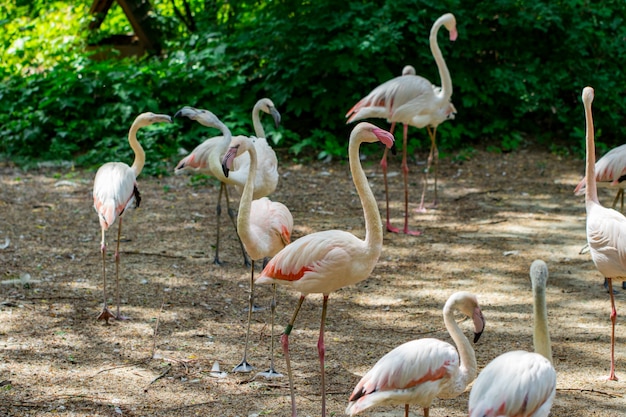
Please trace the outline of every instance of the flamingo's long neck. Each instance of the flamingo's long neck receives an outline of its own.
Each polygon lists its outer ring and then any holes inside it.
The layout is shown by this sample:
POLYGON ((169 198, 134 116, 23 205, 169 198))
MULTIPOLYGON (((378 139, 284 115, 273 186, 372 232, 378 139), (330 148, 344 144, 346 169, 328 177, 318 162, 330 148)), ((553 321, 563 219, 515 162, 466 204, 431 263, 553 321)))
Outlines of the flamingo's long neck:
POLYGON ((548 328, 546 301, 546 285, 545 278, 543 277, 539 279, 532 279, 532 283, 534 300, 534 329, 533 340, 535 351, 536 352, 542 355, 552 362, 552 358, 551 343, 548 328))
POLYGON ((441 81, 441 96, 444 101, 449 101, 453 91, 452 83, 450 74, 438 44, 437 37, 438 32, 444 21, 449 15, 445 15, 436 20, 431 29, 429 40, 430 42, 430 48, 438 68, 441 81))
POLYGON ((369 185, 367 178, 360 163, 359 150, 361 140, 358 139, 355 128, 351 135, 349 145, 349 161, 351 174, 363 208, 366 232, 365 239, 365 243, 368 249, 372 254, 376 254, 376 261, 382 249, 383 236, 382 223, 377 203, 369 185))
POLYGON ((464 390, 467 385, 476 378, 477 372, 477 362, 475 353, 469 341, 457 324, 454 318, 454 304, 445 303, 444 312, 444 322, 447 329, 458 350, 460 358, 460 366, 461 384, 457 385, 464 390))
POLYGON ((590 95, 583 95, 583 103, 585 111, 586 125, 586 185, 585 196, 586 202, 594 202, 599 205, 596 182, 595 169, 595 163, 596 159, 595 155, 594 128, 592 112, 591 106, 592 98, 590 95))
MULTIPOLYGON (((210 167, 214 167, 216 169, 211 169, 212 175, 222 182, 227 182, 225 177, 221 168, 222 159, 227 150, 230 143, 232 139, 232 135, 230 131, 227 126, 220 122, 215 122, 217 123, 210 125, 219 130, 222 134, 217 151, 211 152, 209 157, 210 159, 209 163, 210 167)), ((238 174, 231 173, 231 177, 238 174)))
POLYGON ((139 176, 145 164, 145 153, 141 145, 137 139, 137 133, 139 128, 143 126, 141 122, 136 120, 131 126, 129 131, 128 140, 131 147, 135 154, 135 158, 132 167, 135 173, 135 177, 139 176))
POLYGON ((260 109, 261 105, 257 102, 254 107, 252 111, 252 115, 253 125, 256 137, 259 138, 266 138, 263 126, 260 120, 260 109))
POLYGON ((248 174, 240 199, 239 210, 237 216, 237 231, 241 240, 249 251, 247 243, 253 239, 250 230, 250 214, 253 197, 255 179, 256 175, 257 159, 256 149, 252 146, 248 146, 248 142, 244 142, 250 157, 250 161, 248 174))

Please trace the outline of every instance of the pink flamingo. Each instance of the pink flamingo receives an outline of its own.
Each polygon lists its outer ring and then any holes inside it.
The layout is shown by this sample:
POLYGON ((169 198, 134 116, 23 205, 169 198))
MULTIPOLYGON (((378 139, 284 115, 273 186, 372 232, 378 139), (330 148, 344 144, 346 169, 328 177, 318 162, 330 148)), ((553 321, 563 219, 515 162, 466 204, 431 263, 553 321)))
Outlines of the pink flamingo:
MULTIPOLYGON (((408 229, 408 185, 407 138, 409 125, 421 128, 426 127, 431 141, 431 147, 428 159, 419 211, 424 211, 424 199, 427 186, 427 176, 434 157, 435 161, 435 205, 437 201, 437 182, 438 152, 435 139, 437 126, 446 120, 454 119, 456 110, 450 100, 453 91, 451 78, 437 41, 437 33, 442 25, 450 32, 450 38, 453 42, 457 38, 456 21, 454 15, 448 13, 437 19, 433 25, 430 34, 430 47, 438 68, 442 84, 441 88, 433 86, 430 81, 420 76, 414 75, 415 69, 407 65, 403 71, 403 75, 392 79, 377 87, 346 113, 347 123, 367 118, 384 118, 392 123, 391 133, 397 123, 403 123, 402 169, 403 173, 405 202, 404 234, 419 235, 420 231, 413 231, 408 229)), ((389 204, 387 178, 387 150, 385 150, 381 162, 384 178, 387 209, 387 230, 396 233, 400 230, 390 225, 389 204)))
POLYGON ((553 366, 550 340, 547 321, 546 298, 546 285, 548 277, 548 268, 543 260, 535 260, 531 266, 530 271, 534 303, 534 332, 533 339, 535 352, 513 351, 498 356, 485 367, 474 383, 469 398, 469 417, 548 417, 556 392, 556 372, 553 366))
POLYGON ((609 380, 616 380, 614 356, 616 312, 612 282, 612 278, 626 277, 626 256, 624 252, 626 248, 626 217, 617 211, 603 207, 598 200, 595 169, 595 152, 593 118, 591 109, 591 105, 594 97, 594 90, 590 87, 584 87, 582 94, 582 99, 585 111, 586 123, 586 173, 585 198, 587 217, 586 226, 587 238, 593 262, 598 270, 607 279, 611 305, 610 319, 612 323, 611 340, 611 354, 609 380))
MULTIPOLYGON (((624 189, 626 178, 626 144, 612 149, 599 159, 597 161, 595 165, 596 179, 596 184, 598 188, 617 188, 617 193, 612 205, 614 210, 621 196, 621 210, 623 213, 624 207, 624 189)), ((576 195, 584 195, 585 189, 586 177, 583 178, 577 186, 574 191, 576 195)))
POLYGON ((94 207, 99 217, 102 235, 101 243, 103 286, 103 309, 97 319, 102 320, 107 324, 109 319, 114 318, 120 320, 125 319, 120 314, 119 273, 119 267, 120 259, 119 248, 122 225, 122 216, 127 208, 139 207, 141 199, 136 180, 142 170, 145 163, 145 153, 136 136, 139 129, 154 123, 164 122, 171 123, 171 117, 167 115, 148 112, 137 116, 130 128, 128 136, 128 141, 135 155, 132 167, 122 162, 110 162, 101 166, 96 173, 93 191, 94 207), (113 315, 107 307, 106 276, 106 248, 105 233, 115 222, 119 218, 118 234, 115 255, 116 285, 117 314, 113 315))
POLYGON ((362 203, 365 221, 365 240, 361 240, 352 234, 341 230, 329 230, 306 235, 287 246, 272 258, 256 280, 256 284, 277 283, 288 285, 301 292, 299 301, 292 317, 281 338, 288 373, 292 407, 292 416, 296 416, 296 407, 288 345, 288 338, 300 308, 306 296, 311 293, 323 293, 323 303, 319 337, 317 346, 320 363, 321 378, 322 416, 326 416, 324 358, 325 354, 324 329, 329 294, 343 287, 357 283, 367 278, 376 264, 382 249, 383 237, 381 220, 376 201, 359 160, 359 145, 364 142, 372 143, 378 141, 391 148, 395 140, 390 133, 371 124, 363 122, 358 124, 351 132, 348 150, 350 169, 356 189, 362 203))
MULTIPOLYGON (((243 358, 239 365, 234 368, 233 372, 250 372, 254 369, 247 361, 247 352, 250 330, 251 315, 253 310, 254 290, 254 261, 273 256, 290 243, 293 226, 293 218, 288 208, 283 203, 271 201, 266 197, 253 201, 253 190, 256 174, 257 154, 253 139, 243 136, 237 136, 231 140, 229 149, 224 156, 222 164, 224 173, 227 178, 235 159, 247 152, 250 158, 249 171, 240 201, 237 219, 237 232, 251 260, 250 289, 248 312, 248 321, 243 358)), ((271 306, 271 333, 270 366, 269 370, 259 374, 269 379, 283 376, 275 371, 273 357, 273 337, 275 302, 275 284, 271 306)))
MULTIPOLYGON (((214 137, 206 140, 198 146, 187 156, 179 162, 175 169, 176 174, 186 171, 193 171, 206 173, 220 181, 220 189, 216 208, 217 224, 214 263, 221 264, 219 257, 221 203, 223 194, 226 200, 227 213, 234 227, 236 228, 235 213, 230 206, 227 185, 234 185, 242 192, 248 173, 249 157, 247 153, 238 158, 234 162, 229 177, 225 176, 222 169, 222 158, 228 149, 232 136, 230 131, 211 111, 185 106, 176 113, 174 117, 187 117, 205 126, 219 129, 223 136, 214 137)), ((257 138, 254 142, 258 157, 257 169, 254 186, 253 198, 257 199, 268 195, 275 190, 278 181, 277 160, 275 153, 264 138, 257 138)), ((259 107, 262 111, 265 107, 256 105, 252 115, 255 125, 261 126, 257 120, 259 107)), ((238 237, 246 265, 249 264, 243 245, 238 237)), ((272 113, 270 108, 270 113, 278 120, 276 110, 272 113)))
POLYGON ((457 348, 449 343, 433 338, 418 339, 400 345, 382 357, 363 377, 356 386, 351 395, 345 412, 349 415, 356 415, 375 406, 405 404, 405 417, 409 416, 409 404, 417 404, 424 408, 424 416, 428 417, 431 404, 435 398, 454 398, 462 394, 469 383, 473 381, 477 373, 477 364, 475 354, 470 343, 454 319, 454 312, 457 310, 473 319, 475 331, 474 344, 478 341, 483 331, 485 322, 475 295, 467 292, 456 292, 449 297, 443 309, 444 323, 457 348))

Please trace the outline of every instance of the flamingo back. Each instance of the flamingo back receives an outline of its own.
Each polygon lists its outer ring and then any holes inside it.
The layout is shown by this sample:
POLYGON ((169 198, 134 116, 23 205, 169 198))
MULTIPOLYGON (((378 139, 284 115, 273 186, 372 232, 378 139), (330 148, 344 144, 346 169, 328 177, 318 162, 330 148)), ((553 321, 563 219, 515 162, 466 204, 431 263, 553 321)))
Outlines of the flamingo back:
POLYGON ((125 163, 117 162, 111 162, 103 165, 98 169, 94 181, 93 197, 94 201, 94 207, 99 216, 101 226, 105 231, 114 223, 117 218, 123 214, 125 210, 137 202, 135 196, 136 189, 137 185, 134 170, 125 163))
MULTIPOLYGON (((430 407, 433 399, 444 394, 449 391, 450 382, 458 375, 460 363, 459 356, 455 347, 445 342, 431 338, 410 341, 397 347, 382 357, 360 381, 351 394, 346 412, 350 415, 355 415, 374 406, 382 405, 417 404, 424 408, 430 407)), ((461 393, 456 393, 448 396, 456 396, 461 393)))
POLYGON ((290 286, 304 294, 317 293, 328 294, 341 288, 361 281, 367 278, 376 264, 380 250, 368 250, 366 243, 350 233, 339 230, 328 230, 307 235, 288 245, 271 259, 262 272, 256 279, 258 284, 273 283, 278 283, 290 286))
POLYGON ((548 417, 556 392, 556 373, 550 361, 538 353, 522 351, 512 351, 499 356, 488 364, 480 374, 474 383, 469 398, 469 417, 548 417))
POLYGON ((279 202, 274 202, 265 197, 252 201, 250 213, 250 235, 241 234, 242 240, 247 252, 251 258, 255 260, 273 256, 290 243, 293 226, 293 218, 290 212, 286 206, 279 202))

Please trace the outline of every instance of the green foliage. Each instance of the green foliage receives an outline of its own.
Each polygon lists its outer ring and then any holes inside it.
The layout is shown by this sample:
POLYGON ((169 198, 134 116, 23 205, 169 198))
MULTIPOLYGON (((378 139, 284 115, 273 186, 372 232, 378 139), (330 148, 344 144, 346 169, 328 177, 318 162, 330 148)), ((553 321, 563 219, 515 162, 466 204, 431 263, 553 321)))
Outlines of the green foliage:
MULTIPOLYGON (((345 158, 351 125, 346 126, 344 114, 353 104, 379 84, 400 74, 403 65, 412 64, 420 74, 439 86, 439 75, 428 45, 428 35, 435 18, 451 10, 457 18, 459 37, 453 44, 440 32, 439 43, 453 79, 456 119, 438 126, 438 145, 442 153, 471 148, 483 143, 495 152, 510 152, 534 142, 560 153, 584 151, 584 122, 580 96, 583 86, 590 85, 596 89, 594 112, 599 135, 608 149, 622 142, 626 104, 621 98, 621 68, 626 56, 625 3, 617 0, 594 2, 583 0, 522 2, 518 0, 474 1, 392 0, 337 2, 333 0, 299 1, 187 0, 188 11, 181 0, 153 0, 156 21, 167 40, 162 56, 94 62, 84 48, 90 1, 72 2, 18 1, 0 9, 0 135, 0 156, 25 164, 41 160, 71 160, 82 166, 95 166, 110 160, 132 161, 132 154, 125 137, 135 115, 147 111, 173 114, 185 104, 212 110, 237 134, 251 134, 250 112, 257 99, 270 96, 284 117, 280 129, 266 128, 275 146, 284 147, 298 157, 345 158)), ((188 120, 177 120, 171 125, 141 129, 140 140, 148 154, 147 173, 163 173, 179 158, 179 148, 190 150, 204 139, 218 133, 188 120)), ((118 6, 105 21, 101 35, 129 29, 118 6)), ((409 152, 426 152, 431 144, 424 130, 410 129, 409 152)), ((470 157, 472 152, 461 152, 460 159, 470 157)), ((384 119, 372 121, 387 128, 384 119)), ((365 152, 379 153, 379 149, 369 148, 365 152)))

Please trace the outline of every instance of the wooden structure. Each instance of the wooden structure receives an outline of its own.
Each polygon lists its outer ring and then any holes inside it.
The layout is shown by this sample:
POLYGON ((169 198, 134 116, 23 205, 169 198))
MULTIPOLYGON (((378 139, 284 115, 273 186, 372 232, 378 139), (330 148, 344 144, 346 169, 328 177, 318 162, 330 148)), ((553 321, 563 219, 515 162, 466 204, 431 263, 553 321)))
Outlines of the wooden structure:
MULTIPOLYGON (((152 7, 149 0, 94 0, 89 13, 95 16, 89 25, 89 30, 95 30, 99 28, 105 19, 108 12, 115 1, 120 5, 133 29, 134 34, 119 34, 113 35, 101 40, 97 45, 90 46, 89 49, 93 49, 105 45, 110 47, 119 51, 121 57, 132 56, 139 56, 144 55, 147 51, 160 52, 160 47, 156 31, 151 27, 150 20, 150 14, 152 7)), ((111 56, 104 52, 96 55, 96 59, 111 56)))

